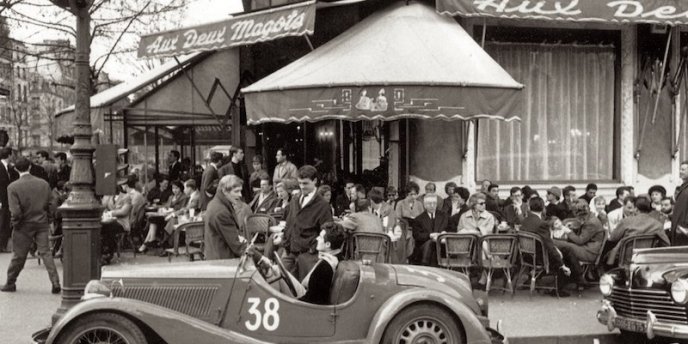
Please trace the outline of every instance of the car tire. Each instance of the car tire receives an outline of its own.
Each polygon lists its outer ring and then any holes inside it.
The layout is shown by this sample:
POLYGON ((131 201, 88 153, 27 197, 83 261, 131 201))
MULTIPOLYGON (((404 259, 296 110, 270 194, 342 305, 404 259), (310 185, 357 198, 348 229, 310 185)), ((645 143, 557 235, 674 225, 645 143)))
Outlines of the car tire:
POLYGON ((69 325, 56 342, 62 344, 76 344, 81 342, 80 339, 86 339, 88 343, 92 342, 95 337, 95 342, 104 343, 147 344, 147 340, 144 334, 136 324, 127 318, 118 314, 112 313, 94 313, 79 318, 73 323, 69 325))
POLYGON ((462 332, 460 327, 453 316, 443 308, 427 304, 412 305, 397 314, 387 327, 383 336, 382 344, 408 344, 417 342, 423 338, 426 343, 445 344, 462 344, 462 332))

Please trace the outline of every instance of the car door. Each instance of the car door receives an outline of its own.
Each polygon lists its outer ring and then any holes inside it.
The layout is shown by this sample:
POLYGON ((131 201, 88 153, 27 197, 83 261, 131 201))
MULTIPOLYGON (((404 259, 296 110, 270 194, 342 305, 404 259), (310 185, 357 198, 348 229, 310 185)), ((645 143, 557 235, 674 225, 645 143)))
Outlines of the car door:
POLYGON ((227 327, 252 337, 269 341, 288 342, 303 342, 297 338, 309 338, 313 340, 318 337, 328 338, 334 335, 335 327, 334 307, 309 304, 298 300, 277 290, 265 281, 257 272, 252 277, 244 289, 233 294, 227 314, 233 321, 226 322, 227 327), (240 300, 240 305, 236 302, 240 300))

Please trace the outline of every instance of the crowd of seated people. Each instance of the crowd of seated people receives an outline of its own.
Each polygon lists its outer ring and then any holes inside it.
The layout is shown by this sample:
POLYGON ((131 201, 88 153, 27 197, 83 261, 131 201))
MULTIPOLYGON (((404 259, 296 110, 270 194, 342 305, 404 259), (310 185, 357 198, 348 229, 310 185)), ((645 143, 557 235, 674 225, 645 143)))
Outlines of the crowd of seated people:
MULTIPOLYGON (((597 185, 590 183, 581 194, 572 186, 548 188, 543 196, 529 186, 509 188, 509 198, 500 199, 498 185, 487 180, 480 183, 479 190, 473 193, 456 183, 447 183, 444 188, 446 199, 437 194, 435 183, 427 183, 422 194, 419 185, 412 181, 407 182, 401 195, 394 186, 366 186, 347 179, 340 188, 320 183, 318 170, 308 165, 298 168, 290 161, 286 150, 279 150, 277 155, 278 167, 272 177, 264 170, 262 156, 254 158, 250 175, 243 165, 243 151, 234 148, 230 157, 211 155, 212 163, 203 173, 200 190, 192 176, 185 182, 169 179, 162 177, 145 195, 149 205, 158 205, 171 211, 163 218, 149 222, 141 252, 154 240, 165 240, 176 224, 176 218, 192 209, 203 210, 213 203, 212 212, 205 214, 206 233, 225 244, 210 244, 217 251, 206 258, 239 256, 248 238, 243 238, 246 219, 252 214, 267 214, 286 223, 284 233, 267 238, 266 251, 277 251, 293 269, 294 276, 302 277, 317 259, 317 251, 314 246, 321 224, 334 220, 348 234, 359 232, 385 233, 398 240, 400 226, 406 228, 404 240, 409 240, 409 249, 396 262, 437 266, 436 237, 442 233, 471 233, 481 236, 497 233, 533 232, 541 237, 553 266, 566 278, 581 286, 585 285, 580 267, 581 263, 595 262, 602 252, 605 264, 613 264, 618 243, 626 237, 639 234, 657 234, 666 245, 672 240, 667 231, 672 228, 672 216, 676 195, 669 197, 665 188, 656 184, 644 195, 636 196, 632 187, 619 187, 611 201, 597 194, 597 185), (228 174, 220 176, 223 161, 232 166, 224 169, 228 174)), ((103 202, 115 219, 110 226, 127 228, 134 196, 129 190, 136 188, 124 186, 118 195, 103 202)), ((106 250, 111 250, 109 241, 106 250)))

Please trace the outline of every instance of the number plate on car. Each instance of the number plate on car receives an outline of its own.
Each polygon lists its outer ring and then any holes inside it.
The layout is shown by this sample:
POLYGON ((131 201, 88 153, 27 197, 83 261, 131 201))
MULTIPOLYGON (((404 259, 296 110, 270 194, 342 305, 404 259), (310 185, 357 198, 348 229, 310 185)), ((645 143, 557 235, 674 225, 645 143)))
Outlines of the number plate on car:
POLYGON ((641 333, 646 331, 646 325, 644 321, 635 320, 631 319, 623 318, 614 318, 614 325, 621 329, 630 331, 635 332, 639 332, 641 333))

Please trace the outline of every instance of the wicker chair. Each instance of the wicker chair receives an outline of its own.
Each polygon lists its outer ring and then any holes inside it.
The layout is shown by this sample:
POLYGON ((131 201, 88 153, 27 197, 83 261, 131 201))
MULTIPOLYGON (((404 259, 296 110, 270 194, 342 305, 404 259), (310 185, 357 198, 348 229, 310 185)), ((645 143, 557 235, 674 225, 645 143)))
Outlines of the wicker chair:
POLYGON ((386 234, 378 233, 357 232, 353 234, 353 260, 370 260, 371 262, 384 263, 389 263, 390 255, 391 240, 386 234))
POLYGON ((244 230, 246 239, 250 241, 254 235, 258 234, 258 238, 256 238, 255 244, 257 249, 262 252, 265 244, 269 235, 269 228, 277 224, 277 222, 272 216, 265 214, 254 214, 247 217, 244 230))
POLYGON ((481 268, 485 271, 487 276, 486 289, 488 293, 492 289, 492 280, 493 276, 496 271, 502 271, 505 279, 505 283, 503 287, 494 289, 502 290, 504 292, 509 291, 513 297, 514 290, 512 280, 512 275, 511 271, 514 266, 514 256, 516 252, 518 236, 511 234, 489 234, 483 236, 480 241, 480 246, 482 250, 481 268))
MULTIPOLYGON (((205 223, 201 221, 197 221, 195 222, 191 222, 185 223, 176 228, 177 234, 184 232, 185 234, 185 244, 184 251, 180 253, 187 255, 192 262, 194 260, 194 256, 198 254, 203 260, 204 238, 205 223)), ((168 259, 171 263, 172 256, 180 254, 179 246, 179 240, 175 240, 175 247, 166 249, 168 259)))
POLYGON ((470 269, 478 266, 475 258, 480 237, 476 234, 443 233, 438 236, 436 240, 436 249, 438 266, 446 269, 457 270, 469 275, 470 269))
POLYGON ((525 286, 529 287, 531 296, 535 290, 545 290, 554 291, 558 298, 558 271, 551 271, 549 264, 549 257, 541 238, 535 234, 521 231, 518 235, 520 264, 521 266, 516 278, 516 289, 520 286, 525 286), (554 276, 554 286, 537 285, 537 280, 546 276, 554 276), (524 271, 528 273, 529 279, 520 285, 518 284, 524 271))
POLYGON ((618 244, 620 248, 618 254, 617 263, 618 261, 618 267, 623 267, 629 265, 632 259, 633 250, 638 249, 645 248, 649 248, 660 247, 661 241, 657 235, 651 234, 653 235, 635 235, 624 238, 618 244))

